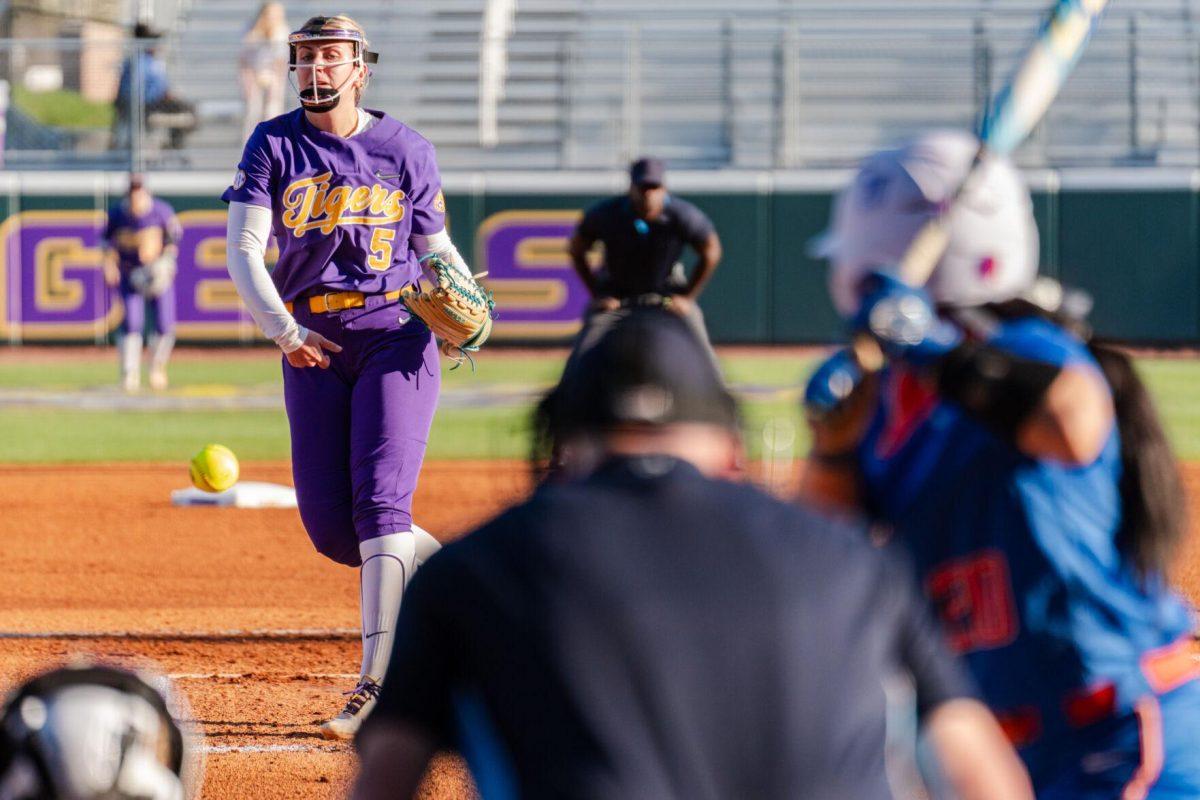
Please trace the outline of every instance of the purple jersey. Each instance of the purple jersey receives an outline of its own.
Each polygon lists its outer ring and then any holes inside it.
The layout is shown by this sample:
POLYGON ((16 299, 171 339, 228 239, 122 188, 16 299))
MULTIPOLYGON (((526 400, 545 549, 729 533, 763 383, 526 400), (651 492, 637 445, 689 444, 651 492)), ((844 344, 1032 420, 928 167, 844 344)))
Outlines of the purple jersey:
POLYGON ((127 197, 110 208, 103 238, 118 254, 119 268, 124 273, 156 259, 164 247, 179 242, 181 230, 172 207, 161 199, 153 198, 150 209, 141 216, 133 214, 127 197))
POLYGON ((348 139, 315 128, 300 108, 258 125, 248 141, 232 186, 223 193, 222 200, 271 208, 280 257, 271 275, 284 301, 323 291, 355 290, 370 294, 396 291, 417 278, 421 270, 408 242, 412 234, 429 235, 445 227, 445 207, 433 145, 415 131, 380 111, 369 111, 379 120, 374 126, 348 139))

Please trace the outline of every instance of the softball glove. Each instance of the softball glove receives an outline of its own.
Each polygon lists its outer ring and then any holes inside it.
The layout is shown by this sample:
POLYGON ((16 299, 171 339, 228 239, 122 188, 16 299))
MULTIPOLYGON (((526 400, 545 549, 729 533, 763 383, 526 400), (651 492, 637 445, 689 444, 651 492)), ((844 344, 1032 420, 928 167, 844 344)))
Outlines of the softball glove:
POLYGON ((412 313, 419 317, 441 341, 440 351, 459 365, 465 360, 470 361, 470 353, 478 351, 491 333, 495 306, 492 294, 479 285, 474 278, 465 275, 437 256, 429 256, 423 261, 436 284, 428 291, 420 291, 420 284, 402 291, 403 300, 412 313))
POLYGON ((130 272, 129 279, 131 286, 140 294, 151 299, 156 298, 168 289, 174 280, 177 269, 175 256, 165 253, 153 261, 143 266, 136 267, 130 272))

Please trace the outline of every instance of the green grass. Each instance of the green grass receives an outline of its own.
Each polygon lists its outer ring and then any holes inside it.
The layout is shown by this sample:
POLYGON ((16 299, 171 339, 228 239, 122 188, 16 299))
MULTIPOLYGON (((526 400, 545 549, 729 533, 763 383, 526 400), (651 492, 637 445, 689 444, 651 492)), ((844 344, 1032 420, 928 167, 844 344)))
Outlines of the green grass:
POLYGON ((1138 362, 1139 371, 1154 397, 1168 436, 1179 457, 1190 460, 1200 459, 1200 359, 1143 359, 1138 362))
MULTIPOLYGON (((162 411, 100 411, 0 406, 0 463, 131 461, 184 461, 208 441, 224 443, 246 460, 287 459, 289 452, 287 423, 282 410, 162 411)), ((744 405, 748 445, 754 458, 763 451, 765 426, 771 421, 778 442, 795 435, 794 452, 804 453, 808 437, 797 406, 799 390, 813 360, 765 353, 723 360, 726 375, 734 385, 779 390, 751 393, 744 405)), ((464 408, 442 407, 435 419, 427 456, 436 459, 520 458, 525 457, 529 406, 523 405, 464 408)), ((1200 459, 1200 359, 1142 359, 1138 365, 1158 403, 1168 434, 1181 458, 1200 459)), ((241 357, 225 360, 181 354, 171 365, 172 387, 184 393, 223 387, 262 394, 280 392, 280 368, 277 358, 264 349, 261 359, 241 357)), ((21 389, 94 392, 115 382, 115 354, 99 357, 0 364, 0 392, 21 389)), ((561 357, 519 356, 496 351, 478 359, 476 374, 465 368, 443 372, 443 387, 450 392, 487 385, 510 388, 550 386, 561 371, 561 357)))
MULTIPOLYGON (((114 386, 117 375, 116 355, 110 358, 102 356, 84 361, 65 363, 41 363, 35 362, 0 365, 0 389, 31 388, 53 390, 86 390, 114 386)), ((264 352, 264 358, 250 360, 242 358, 225 361, 210 359, 199 360, 175 359, 169 367, 173 388, 189 387, 230 386, 245 389, 259 390, 281 385, 281 368, 278 361, 264 352)))
MULTIPOLYGON (((0 410, 0 463, 79 463, 117 461, 176 461, 183 464, 207 442, 223 443, 245 460, 275 460, 288 458, 290 451, 287 421, 282 411, 258 410, 205 412, 100 412, 47 409, 0 410)), ((473 410, 446 409, 439 414, 431 437, 428 457, 439 459, 465 458, 472 459, 524 457, 527 413, 524 409, 505 408, 473 410)))
POLYGON ((76 91, 60 90, 45 92, 32 92, 20 85, 13 86, 12 100, 14 105, 40 123, 51 126, 78 129, 106 129, 112 126, 114 114, 112 103, 89 101, 76 91))
POLYGON ((270 410, 253 410, 230 412, 98 412, 38 409, 0 409, 0 462, 27 463, 50 462, 149 461, 177 461, 184 463, 207 442, 219 442, 231 447, 242 459, 251 460, 286 458, 288 454, 288 433, 286 419, 282 413, 270 410))
POLYGON ((476 368, 473 373, 468 364, 453 370, 444 367, 442 375, 444 388, 467 388, 480 384, 490 384, 514 386, 552 386, 560 377, 564 359, 560 357, 515 356, 501 355, 490 358, 488 353, 476 357, 476 368))

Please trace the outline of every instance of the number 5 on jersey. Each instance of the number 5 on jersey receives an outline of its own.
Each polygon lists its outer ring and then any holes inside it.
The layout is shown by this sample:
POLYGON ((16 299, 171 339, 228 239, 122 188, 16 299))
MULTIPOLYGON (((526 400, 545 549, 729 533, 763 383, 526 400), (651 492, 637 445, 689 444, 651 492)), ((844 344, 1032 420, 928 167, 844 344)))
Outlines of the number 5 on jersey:
POLYGON ((371 269, 379 271, 387 270, 392 265, 393 251, 392 243, 395 237, 395 230, 390 228, 376 228, 372 234, 370 245, 371 254, 366 261, 371 269))

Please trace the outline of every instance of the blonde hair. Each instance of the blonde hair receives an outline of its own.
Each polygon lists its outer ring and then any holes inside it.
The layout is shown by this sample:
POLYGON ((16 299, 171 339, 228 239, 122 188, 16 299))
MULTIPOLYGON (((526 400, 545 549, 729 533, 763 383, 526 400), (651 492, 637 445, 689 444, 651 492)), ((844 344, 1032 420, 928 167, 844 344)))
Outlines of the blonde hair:
POLYGON ((358 33, 362 38, 362 51, 365 51, 369 44, 364 30, 361 25, 348 15, 340 14, 331 16, 318 15, 308 19, 297 32, 316 34, 349 30, 358 33))
POLYGON ((288 28, 283 5, 275 0, 269 0, 261 4, 253 22, 244 37, 246 41, 271 40, 287 39, 288 28), (278 16, 274 20, 271 12, 278 9, 278 16))

